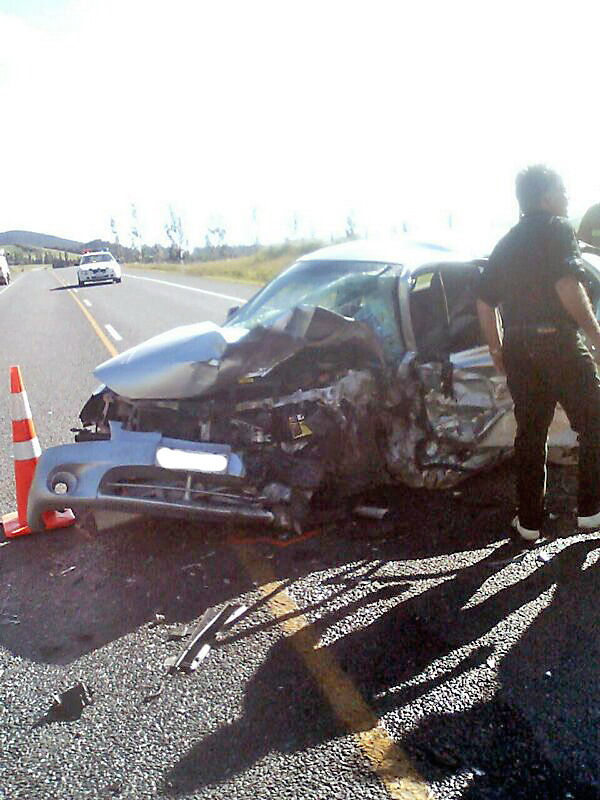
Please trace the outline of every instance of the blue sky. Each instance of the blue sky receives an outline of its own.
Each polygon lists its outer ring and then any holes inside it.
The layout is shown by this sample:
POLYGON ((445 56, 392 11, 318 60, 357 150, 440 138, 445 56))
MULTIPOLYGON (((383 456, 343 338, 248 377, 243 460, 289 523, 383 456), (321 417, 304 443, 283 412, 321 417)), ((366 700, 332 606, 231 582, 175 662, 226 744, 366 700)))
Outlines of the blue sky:
POLYGON ((214 2, 179 0, 0 0, 0 107, 3 111, 0 229, 24 228, 84 239, 110 235, 110 217, 116 218, 122 239, 128 240, 133 202, 143 236, 148 243, 163 239, 169 205, 181 214, 190 244, 202 243, 207 228, 222 224, 230 241, 276 241, 291 235, 296 218, 300 235, 327 237, 343 234, 346 216, 352 215, 360 234, 392 235, 405 225, 420 235, 448 237, 447 220, 452 215, 455 236, 477 244, 491 241, 517 218, 513 187, 514 173, 525 164, 545 160, 564 174, 575 216, 600 199, 596 100, 599 4, 573 0, 568 8, 534 0, 489 4, 470 0, 402 2, 378 0, 221 0, 214 2))

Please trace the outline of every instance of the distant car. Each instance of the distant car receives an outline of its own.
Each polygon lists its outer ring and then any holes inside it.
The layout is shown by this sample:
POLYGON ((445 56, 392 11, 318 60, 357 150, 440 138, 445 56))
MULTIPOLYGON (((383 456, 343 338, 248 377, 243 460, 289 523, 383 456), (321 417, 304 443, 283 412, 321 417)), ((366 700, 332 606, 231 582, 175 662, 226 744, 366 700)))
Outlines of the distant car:
POLYGON ((122 278, 121 266, 109 251, 104 251, 92 252, 84 253, 77 268, 77 276, 79 285, 82 286, 87 283, 92 283, 109 281, 120 283, 122 278))
POLYGON ((8 285, 10 282, 10 271, 8 263, 5 255, 3 250, 0 250, 0 284, 4 285, 8 285))

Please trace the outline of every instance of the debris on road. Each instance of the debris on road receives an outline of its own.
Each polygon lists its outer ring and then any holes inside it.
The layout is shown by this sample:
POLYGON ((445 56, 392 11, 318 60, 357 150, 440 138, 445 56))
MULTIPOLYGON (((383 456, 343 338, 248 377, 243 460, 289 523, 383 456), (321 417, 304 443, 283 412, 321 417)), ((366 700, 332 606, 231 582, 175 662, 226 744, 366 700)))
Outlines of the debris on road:
POLYGON ((389 512, 389 508, 379 507, 364 505, 358 505, 353 510, 354 515, 362 518, 380 521, 386 517, 389 512))
POLYGON ((192 626, 188 625, 182 625, 170 630, 167 637, 167 641, 178 641, 185 638, 191 634, 192 630, 192 626))
POLYGON ((197 625, 192 631, 190 640, 180 654, 165 661, 165 666, 170 674, 178 671, 189 672, 194 671, 209 653, 211 648, 210 642, 220 629, 229 625, 248 609, 245 605, 238 606, 228 603, 223 609, 216 611, 210 609, 206 611, 197 625))
POLYGON ((93 703, 93 692, 88 686, 79 682, 61 694, 53 696, 53 704, 44 716, 35 723, 34 727, 58 721, 75 721, 80 718, 84 708, 93 703))
POLYGON ((150 690, 143 698, 144 704, 160 697, 165 687, 167 677, 178 672, 190 673, 195 671, 203 660, 208 656, 217 633, 224 628, 233 624, 241 615, 247 611, 247 606, 241 605, 228 604, 219 611, 208 609, 195 627, 184 625, 170 631, 166 641, 173 641, 192 636, 179 655, 167 658, 164 663, 165 671, 158 687, 154 690, 150 690))
POLYGON ((76 565, 73 565, 63 570, 59 573, 61 577, 65 575, 76 569, 76 565))

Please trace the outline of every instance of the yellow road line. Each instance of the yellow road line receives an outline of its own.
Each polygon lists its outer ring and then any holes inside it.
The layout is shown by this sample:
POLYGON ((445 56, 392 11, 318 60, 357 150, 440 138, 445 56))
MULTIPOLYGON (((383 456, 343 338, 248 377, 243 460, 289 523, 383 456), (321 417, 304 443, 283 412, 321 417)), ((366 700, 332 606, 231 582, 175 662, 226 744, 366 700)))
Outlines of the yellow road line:
POLYGON ((380 724, 375 712, 369 707, 349 677, 344 673, 328 650, 324 648, 315 649, 319 635, 314 626, 300 613, 297 605, 274 576, 266 562, 259 560, 250 545, 236 544, 235 549, 238 557, 247 571, 260 588, 271 614, 278 622, 285 634, 292 636, 291 643, 300 656, 320 687, 337 717, 354 736, 360 749, 393 800, 429 800, 432 796, 427 784, 412 765, 406 755, 380 724))
MULTIPOLYGON (((112 357, 116 356, 119 352, 105 334, 93 316, 72 290, 69 287, 68 291, 73 300, 74 300, 88 320, 93 329, 104 345, 112 357)), ((58 276, 54 275, 57 281, 67 289, 67 286, 58 276)))
MULTIPOLYGON (((329 651, 324 648, 315 649, 319 634, 304 616, 299 613, 299 608, 287 592, 281 589, 282 583, 276 580, 267 563, 259 559, 253 549, 249 545, 235 544, 234 548, 241 562, 254 581, 260 585, 260 590, 264 597, 268 597, 267 604, 271 614, 278 622, 285 634, 292 636, 292 644, 313 676, 337 717, 354 736, 361 751, 393 800, 429 800, 432 796, 427 784, 412 765, 406 755, 380 724, 375 712, 369 707, 351 680, 341 669, 329 651)), ((106 336, 92 315, 75 294, 69 289, 71 295, 112 357, 119 352, 106 336)), ((56 279, 66 288, 65 283, 55 275, 56 279)))

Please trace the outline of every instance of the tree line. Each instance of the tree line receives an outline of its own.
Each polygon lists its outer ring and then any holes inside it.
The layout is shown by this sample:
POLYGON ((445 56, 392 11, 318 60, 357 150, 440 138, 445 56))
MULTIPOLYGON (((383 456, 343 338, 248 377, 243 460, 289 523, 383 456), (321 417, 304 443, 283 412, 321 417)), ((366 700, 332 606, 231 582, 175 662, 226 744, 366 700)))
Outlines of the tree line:
MULTIPOLYGON (((204 232, 204 244, 190 248, 181 216, 170 205, 164 227, 169 244, 165 245, 157 243, 152 245, 144 244, 141 236, 137 207, 131 203, 129 227, 122 237, 123 229, 118 227, 114 216, 110 218, 110 228, 113 241, 105 244, 117 259, 127 262, 140 261, 145 263, 184 262, 190 261, 199 262, 218 260, 253 254, 259 250, 264 251, 265 247, 260 245, 258 234, 258 222, 256 209, 251 213, 256 232, 254 243, 233 245, 227 242, 227 229, 221 224, 215 224, 204 232)), ((344 219, 345 239, 353 239, 358 237, 357 226, 354 216, 350 214, 344 219)), ((294 239, 298 239, 298 215, 294 214, 291 225, 294 239)), ((268 252, 278 250, 276 246, 267 248, 268 252)))

